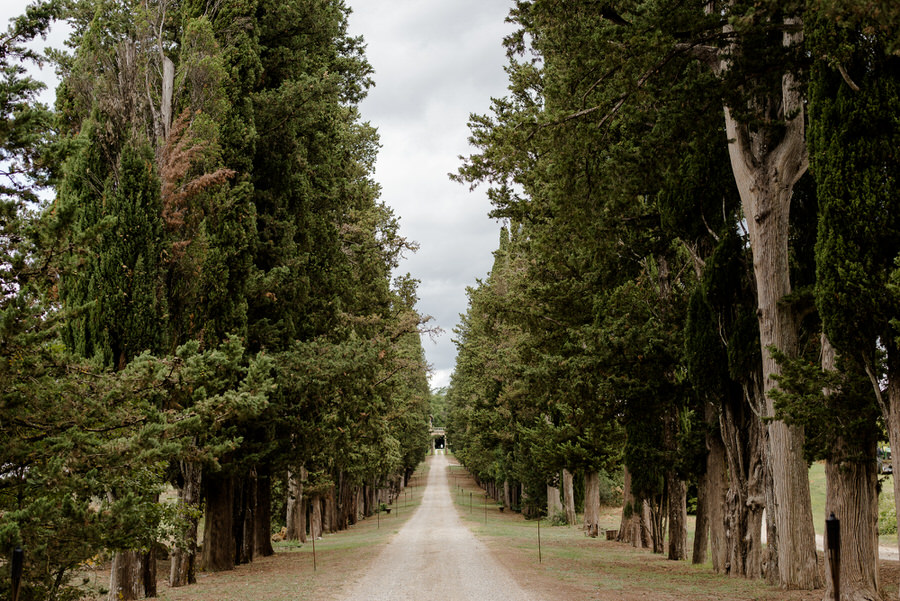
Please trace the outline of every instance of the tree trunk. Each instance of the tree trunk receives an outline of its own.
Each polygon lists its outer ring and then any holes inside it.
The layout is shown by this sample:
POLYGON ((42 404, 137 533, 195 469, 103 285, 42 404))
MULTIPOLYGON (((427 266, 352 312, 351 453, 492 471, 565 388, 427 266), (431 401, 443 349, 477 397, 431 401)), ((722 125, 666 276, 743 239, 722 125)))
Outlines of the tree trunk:
MULTIPOLYGON (((893 476, 892 476, 896 515, 900 516, 900 437, 900 349, 894 344, 887 344, 887 360, 888 366, 887 399, 882 399, 877 381, 872 381, 878 392, 879 400, 887 427, 889 442, 892 450, 891 461, 893 476)), ((897 531, 898 549, 900 549, 900 527, 897 531)))
MULTIPOLYGON (((840 521, 841 543, 840 547, 841 559, 840 581, 842 601, 878 601, 882 600, 879 568, 877 527, 878 517, 877 480, 875 456, 875 445, 864 451, 865 460, 851 460, 840 462, 826 461, 827 489, 825 515, 833 513, 840 521)), ((826 590, 824 600, 833 599, 833 584, 830 569, 825 569, 826 590)), ((853 445, 840 438, 834 442, 834 448, 846 452, 853 453, 853 445)))
MULTIPOLYGON (((706 488, 707 512, 710 532, 709 541, 710 558, 714 571, 718 573, 724 572, 727 561, 727 552, 725 518, 727 479, 726 468, 727 462, 725 446, 723 442, 721 429, 717 427, 707 435, 707 445, 708 451, 705 476, 706 488)), ((718 412, 709 404, 707 410, 707 423, 712 423, 712 419, 718 421, 718 412)))
POLYGON ((553 486, 547 485, 547 516, 552 519, 563 512, 563 506, 559 488, 553 486))
POLYGON ((742 391, 732 389, 724 401, 720 418, 720 428, 726 452, 728 482, 724 510, 726 560, 722 568, 724 573, 751 578, 761 578, 763 547, 761 535, 763 512, 766 505, 766 474, 763 451, 765 432, 761 423, 751 406, 752 399, 757 397, 750 391, 755 386, 749 386, 742 391))
POLYGON ((157 576, 158 572, 157 559, 158 556, 156 543, 154 543, 149 550, 144 553, 142 557, 142 579, 144 591, 145 598, 153 598, 157 597, 157 576))
POLYGON ((134 551, 121 551, 114 555, 111 568, 109 593, 108 597, 109 601, 130 601, 143 598, 144 594, 142 557, 140 552, 134 551))
MULTIPOLYGON (((826 461, 826 500, 825 517, 834 514, 840 521, 840 595, 842 600, 853 601, 878 601, 882 600, 879 570, 878 532, 878 508, 876 462, 875 453, 877 440, 874 436, 869 440, 849 440, 839 434, 832 442, 831 455, 826 461)), ((822 371, 834 371, 836 367, 835 349, 823 334, 822 339, 822 371)), ((834 584, 830 569, 825 569, 826 588, 825 599, 834 599, 834 584)))
POLYGON ((640 518, 640 537, 641 547, 646 549, 652 547, 653 543, 653 533, 652 515, 650 503, 646 500, 642 500, 640 504, 641 505, 640 518))
POLYGON ((566 517, 566 521, 569 526, 573 526, 576 522, 576 517, 574 493, 574 489, 573 474, 565 468, 563 471, 563 497, 566 517))
POLYGON ((709 485, 707 474, 703 474, 698 481, 698 497, 694 539, 693 544, 691 560, 691 564, 704 564, 707 560, 707 554, 709 546, 709 534, 710 530, 709 517, 710 508, 709 485))
MULTIPOLYGON (((764 419, 774 418, 774 401, 771 396, 780 369, 769 351, 772 346, 790 357, 797 355, 798 322, 791 303, 783 301, 791 292, 788 244, 790 203, 794 186, 807 169, 803 103, 792 75, 788 73, 783 76, 781 99, 777 99, 779 109, 774 116, 783 124, 782 128, 751 127, 737 121, 727 106, 724 112, 732 166, 748 228, 756 278, 765 403, 764 419)), ((775 420, 767 422, 769 454, 766 463, 772 474, 774 504, 769 507, 774 530, 768 544, 775 547, 766 574, 786 589, 814 589, 822 585, 822 578, 818 568, 807 469, 803 452, 804 430, 775 420)), ((784 36, 785 46, 802 40, 802 33, 787 32, 784 36)))
POLYGON ((309 498, 305 494, 302 499, 300 513, 300 524, 299 537, 302 544, 307 542, 307 526, 309 511, 309 498))
POLYGON ((234 569, 235 545, 233 528, 234 520, 234 497, 235 489, 233 476, 224 476, 220 474, 211 474, 206 480, 206 508, 204 524, 204 536, 202 548, 201 566, 204 571, 214 572, 234 569))
POLYGON ((179 517, 187 523, 183 540, 174 548, 171 557, 169 583, 171 587, 179 587, 197 582, 195 565, 196 561, 199 513, 201 501, 201 489, 202 467, 197 462, 182 461, 180 467, 181 471, 182 485, 178 491, 178 507, 179 517))
POLYGON ((342 474, 340 490, 340 505, 339 512, 340 518, 338 526, 341 531, 356 523, 356 507, 357 507, 355 487, 350 484, 342 474))
POLYGON ((600 499, 599 496, 599 475, 597 471, 591 470, 586 470, 585 475, 584 527, 587 536, 597 537, 599 533, 600 499))
POLYGON ((254 530, 255 534, 254 556, 265 557, 274 555, 271 537, 272 532, 271 519, 271 511, 272 503, 271 495, 272 483, 268 468, 262 467, 257 469, 256 505, 254 530))
POLYGON ((663 553, 664 543, 666 513, 665 506, 665 495, 657 495, 655 499, 646 501, 649 509, 650 535, 653 553, 659 554, 663 553))
POLYGON ((244 564, 252 562, 254 557, 256 534, 255 528, 256 524, 257 486, 258 481, 256 469, 254 466, 243 478, 236 482, 234 507, 236 511, 234 519, 235 564, 244 564))
POLYGON ((626 466, 623 470, 623 506, 619 529, 617 537, 618 542, 630 543, 636 547, 640 545, 641 536, 640 533, 640 522, 641 506, 635 498, 631 489, 631 476, 630 471, 626 466))
POLYGON ((687 557, 687 534, 686 485, 677 475, 673 469, 667 473, 668 487, 668 519, 669 534, 668 559, 680 561, 687 557))
MULTIPOLYGON (((147 596, 156 597, 156 555, 153 549, 146 553, 131 550, 115 552, 111 566, 109 596, 109 600, 130 600, 141 599, 147 596)), ((110 491, 109 496, 111 500, 115 498, 115 494, 110 491)))
POLYGON ((322 528, 324 532, 333 533, 336 531, 335 525, 336 521, 336 510, 335 487, 333 484, 324 497, 324 513, 322 519, 322 528))
POLYGON ((163 75, 162 84, 162 92, 160 102, 160 114, 162 122, 162 126, 163 136, 167 139, 172 122, 173 96, 175 73, 175 65, 169 58, 163 55, 162 58, 162 71, 163 75))
POLYGON ((324 531, 322 521, 322 507, 323 503, 321 495, 317 494, 311 497, 310 502, 310 536, 314 539, 320 538, 324 531))
POLYGON ((300 541, 303 522, 303 486, 302 467, 300 474, 289 471, 287 480, 288 484, 288 490, 286 504, 286 539, 292 541, 300 541))

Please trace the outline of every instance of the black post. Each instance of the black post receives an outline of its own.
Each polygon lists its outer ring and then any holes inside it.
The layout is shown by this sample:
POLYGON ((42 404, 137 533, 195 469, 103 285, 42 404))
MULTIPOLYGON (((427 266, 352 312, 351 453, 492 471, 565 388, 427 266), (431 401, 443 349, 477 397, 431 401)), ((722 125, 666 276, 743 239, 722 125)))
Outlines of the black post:
POLYGON ((826 534, 828 562, 832 577, 832 582, 834 593, 834 601, 840 601, 840 567, 841 563, 840 546, 840 521, 832 511, 830 515, 826 520, 826 534))
POLYGON ((20 547, 18 547, 13 550, 11 565, 11 601, 18 601, 21 582, 24 564, 24 550, 20 547))
POLYGON ((542 563, 541 541, 540 530, 541 516, 538 517, 537 528, 538 547, 539 553, 539 563, 542 563))
POLYGON ((471 491, 470 493, 470 513, 472 513, 473 508, 473 504, 472 497, 473 493, 471 491))

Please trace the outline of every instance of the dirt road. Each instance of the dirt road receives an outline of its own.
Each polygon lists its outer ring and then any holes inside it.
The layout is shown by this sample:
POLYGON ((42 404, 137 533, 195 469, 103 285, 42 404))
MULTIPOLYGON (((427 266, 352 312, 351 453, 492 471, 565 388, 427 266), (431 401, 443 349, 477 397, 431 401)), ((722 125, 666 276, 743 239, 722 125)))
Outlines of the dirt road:
POLYGON ((476 539, 463 524, 453 506, 447 473, 448 460, 445 455, 430 456, 430 470, 422 504, 406 524, 390 541, 386 548, 374 561, 368 570, 346 587, 342 598, 348 601, 426 601, 430 599, 444 601, 540 601, 540 599, 523 590, 506 570, 490 554, 486 547, 476 539))

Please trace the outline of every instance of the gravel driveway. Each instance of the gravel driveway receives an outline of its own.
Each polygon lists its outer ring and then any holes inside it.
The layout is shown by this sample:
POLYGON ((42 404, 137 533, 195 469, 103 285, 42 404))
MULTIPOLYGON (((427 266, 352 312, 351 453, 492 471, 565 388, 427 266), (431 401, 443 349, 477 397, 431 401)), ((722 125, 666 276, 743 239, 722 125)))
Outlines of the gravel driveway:
POLYGON ((463 524, 453 506, 447 473, 448 460, 446 456, 438 455, 430 458, 430 470, 422 504, 399 532, 391 539, 383 552, 376 558, 368 569, 347 586, 342 598, 348 601, 479 601, 541 601, 521 588, 506 569, 491 556, 488 550, 463 524))

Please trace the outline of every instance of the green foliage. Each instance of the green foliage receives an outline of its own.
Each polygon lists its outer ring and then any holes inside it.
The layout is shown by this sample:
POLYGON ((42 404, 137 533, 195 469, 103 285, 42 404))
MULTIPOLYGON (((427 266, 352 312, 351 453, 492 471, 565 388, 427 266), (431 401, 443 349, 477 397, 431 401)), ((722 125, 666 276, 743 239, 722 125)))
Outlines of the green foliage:
POLYGON ((435 427, 446 427, 448 418, 448 413, 447 388, 442 388, 431 392, 429 399, 430 414, 432 419, 432 425, 435 427))
POLYGON ((264 410, 273 385, 270 360, 263 355, 248 359, 239 341, 232 339, 219 348, 198 354, 196 343, 180 348, 175 358, 160 359, 144 354, 118 372, 100 370, 63 353, 57 346, 34 349, 21 358, 21 368, 31 378, 6 381, 2 391, 4 418, 0 441, 8 450, 0 491, 2 548, 23 545, 29 557, 27 587, 36 598, 70 595, 68 575, 102 550, 140 549, 163 537, 175 535, 181 527, 174 507, 159 504, 157 498, 167 480, 168 463, 176 456, 217 466, 219 458, 239 447, 242 423, 252 422, 264 410))
POLYGON ((868 449, 873 449, 881 435, 879 424, 880 411, 875 401, 870 382, 861 365, 843 357, 838 360, 837 370, 824 372, 819 365, 803 357, 790 359, 774 350, 773 355, 782 367, 782 374, 777 378, 778 386, 772 393, 776 403, 776 414, 788 423, 804 426, 807 435, 805 450, 809 462, 821 459, 867 463, 873 461, 868 449), (849 455, 843 446, 852 443, 849 455))
POLYGON ((2 156, 11 169, 2 186, 3 268, 0 332, 0 442, 8 447, 0 480, 0 549, 24 543, 28 559, 25 598, 73 598, 68 576, 83 562, 104 551, 146 548, 160 537, 183 541, 198 508, 169 507, 156 502, 162 485, 178 481, 183 463, 239 477, 255 466, 266 473, 307 464, 313 489, 343 479, 357 486, 414 469, 428 448, 429 393, 419 331, 426 321, 415 310, 415 280, 389 280, 402 252, 415 246, 400 237, 398 220, 378 199, 378 186, 370 179, 378 142, 374 129, 361 122, 356 106, 372 83, 361 40, 347 36, 346 7, 340 2, 168 4, 86 0, 67 4, 72 53, 53 56, 64 78, 58 90, 56 136, 49 148, 51 115, 33 102, 38 87, 14 60, 34 55, 19 46, 61 10, 55 3, 37 4, 3 41, 2 156), (25 211, 48 176, 57 184, 57 199, 37 217, 25 211), (167 107, 162 76, 169 61, 174 65, 174 97, 167 107))
POLYGON ((852 55, 816 63, 810 88, 810 154, 811 170, 817 183, 820 207, 819 236, 816 246, 816 301, 826 334, 839 351, 857 356, 872 371, 875 367, 876 339, 892 342, 890 320, 897 314, 898 297, 886 286, 900 248, 897 244, 898 221, 892 202, 897 196, 896 177, 899 167, 894 150, 900 138, 900 122, 894 109, 900 93, 900 61, 895 57, 885 55, 881 39, 857 30, 836 27, 821 18, 813 31, 810 42, 828 56, 834 48, 853 47, 852 55), (841 67, 860 89, 854 92, 836 68, 841 67))

